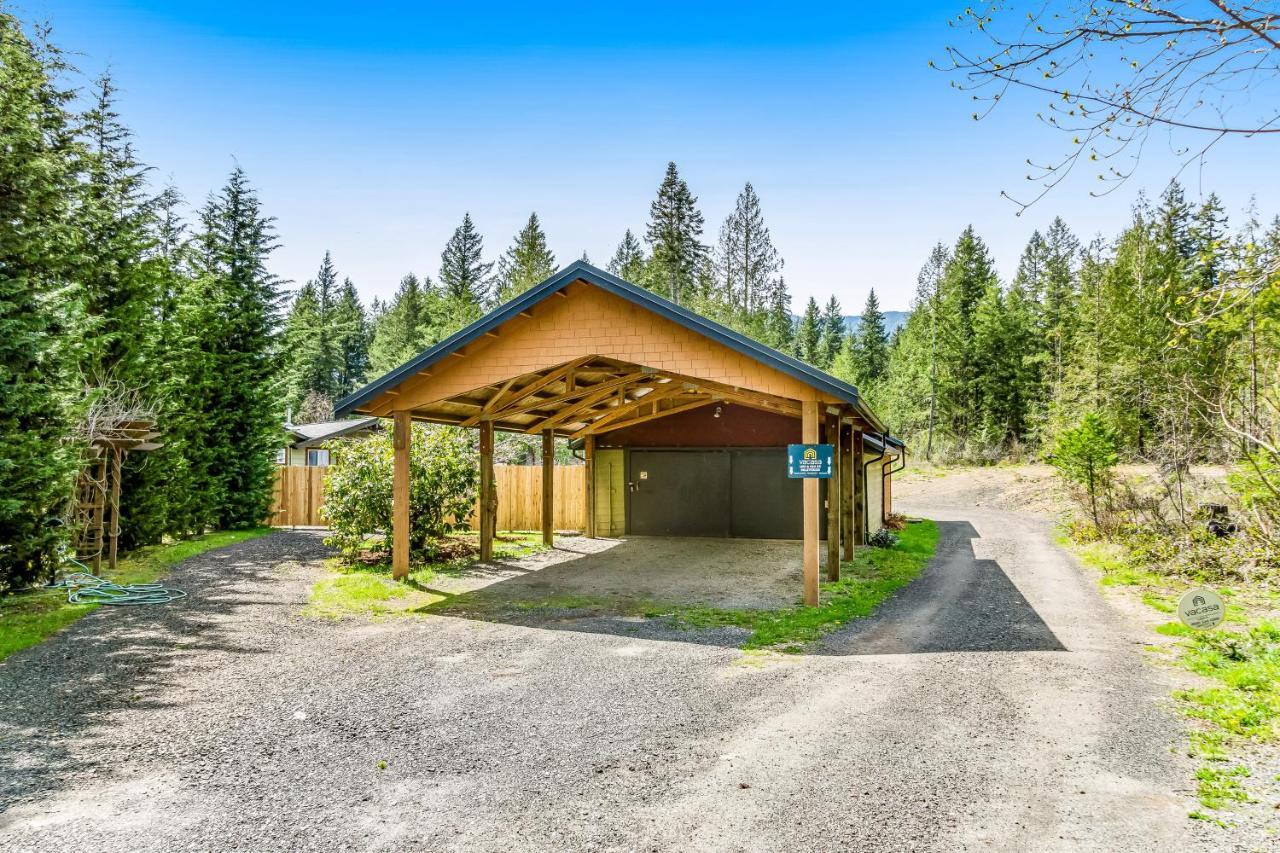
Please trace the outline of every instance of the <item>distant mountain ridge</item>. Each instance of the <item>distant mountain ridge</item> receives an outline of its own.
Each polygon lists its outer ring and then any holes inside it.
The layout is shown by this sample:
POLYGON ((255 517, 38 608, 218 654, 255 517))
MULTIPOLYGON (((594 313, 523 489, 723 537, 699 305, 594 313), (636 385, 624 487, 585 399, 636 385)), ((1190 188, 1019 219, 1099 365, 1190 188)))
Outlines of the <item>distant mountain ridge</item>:
MULTIPOLYGON (((886 333, 891 336, 899 328, 905 324, 910 315, 910 311, 883 311, 886 333)), ((845 326, 850 331, 856 330, 862 321, 860 315, 849 315, 844 317, 845 326)))
MULTIPOLYGON (((883 311, 886 333, 891 337, 897 329, 905 324, 910 315, 911 311, 883 311)), ((845 315, 843 319, 847 331, 855 331, 861 323, 861 315, 845 315)), ((793 320, 797 325, 801 319, 800 315, 792 314, 793 320)))

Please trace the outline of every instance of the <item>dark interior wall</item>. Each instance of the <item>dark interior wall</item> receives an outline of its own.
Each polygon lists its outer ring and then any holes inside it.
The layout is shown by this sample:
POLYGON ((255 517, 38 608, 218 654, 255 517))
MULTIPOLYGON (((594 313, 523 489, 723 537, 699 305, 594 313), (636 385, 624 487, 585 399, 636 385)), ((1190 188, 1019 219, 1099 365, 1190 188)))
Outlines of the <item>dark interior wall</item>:
POLYGON ((606 433, 597 437, 597 447, 778 447, 801 442, 801 424, 800 419, 748 407, 720 404, 721 416, 715 418, 716 404, 710 404, 692 410, 606 433))

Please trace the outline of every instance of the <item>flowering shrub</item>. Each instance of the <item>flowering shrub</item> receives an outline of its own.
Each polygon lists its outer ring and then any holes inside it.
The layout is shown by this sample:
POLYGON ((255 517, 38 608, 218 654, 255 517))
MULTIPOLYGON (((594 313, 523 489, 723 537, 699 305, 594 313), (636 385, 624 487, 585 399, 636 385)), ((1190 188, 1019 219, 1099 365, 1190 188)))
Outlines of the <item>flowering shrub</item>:
MULTIPOLYGON (((361 440, 335 442, 324 489, 324 515, 332 531, 326 542, 351 557, 367 546, 389 550, 392 525, 393 443, 390 434, 379 434, 361 440), (386 534, 381 541, 370 543, 370 538, 379 533, 386 534)), ((452 427, 413 425, 410 459, 410 489, 411 551, 429 550, 434 539, 464 525, 477 499, 478 477, 478 455, 473 432, 452 427)))

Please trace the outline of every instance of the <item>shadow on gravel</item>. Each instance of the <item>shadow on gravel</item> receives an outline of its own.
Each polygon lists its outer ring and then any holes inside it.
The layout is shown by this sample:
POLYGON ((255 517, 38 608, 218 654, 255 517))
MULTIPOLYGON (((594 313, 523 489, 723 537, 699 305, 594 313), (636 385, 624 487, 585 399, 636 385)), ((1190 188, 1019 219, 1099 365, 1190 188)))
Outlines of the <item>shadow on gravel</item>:
MULTIPOLYGON (((111 768, 86 767, 70 750, 75 740, 88 736, 110 739, 113 715, 142 713, 174 706, 169 688, 190 655, 248 655, 270 652, 266 642, 257 643, 230 618, 253 606, 286 606, 285 602, 261 598, 258 585, 276 578, 280 564, 316 560, 331 553, 322 542, 322 533, 281 531, 194 557, 171 570, 166 582, 188 593, 181 601, 153 607, 101 607, 42 643, 15 654, 0 663, 0 816, 10 804, 52 793, 86 772, 109 773, 111 768)), ((128 752, 129 744, 119 744, 120 752, 128 752)))
POLYGON ((858 655, 958 652, 1022 652, 1067 651, 1060 641, 1010 579, 997 560, 977 558, 972 543, 981 537, 969 522, 940 521, 937 553, 925 571, 868 618, 850 623, 822 640, 817 654, 858 655))
MULTIPOLYGON (((746 540, 702 540, 701 548, 719 549, 722 557, 711 567, 702 555, 687 562, 664 550, 663 540, 627 539, 612 549, 532 571, 511 574, 483 588, 457 594, 431 589, 445 598, 422 612, 548 630, 606 634, 737 648, 751 633, 736 626, 699 627, 662 617, 665 603, 689 608, 705 607, 774 610, 796 605, 801 580, 798 567, 778 565, 778 555, 798 550, 797 544, 760 541, 758 553, 747 550, 746 540)), ((939 544, 934 559, 918 578, 895 594, 870 617, 853 621, 823 637, 807 652, 828 655, 864 655, 976 651, 983 652, 1065 651, 1063 645, 994 559, 978 559, 972 543, 981 537, 969 522, 939 521, 939 544)))

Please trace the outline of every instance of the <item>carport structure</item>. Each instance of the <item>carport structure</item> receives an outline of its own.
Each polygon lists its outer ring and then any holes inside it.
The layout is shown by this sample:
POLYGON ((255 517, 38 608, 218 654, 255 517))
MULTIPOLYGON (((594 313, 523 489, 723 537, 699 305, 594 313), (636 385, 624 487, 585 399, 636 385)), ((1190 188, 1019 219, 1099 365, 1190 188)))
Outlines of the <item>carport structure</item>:
POLYGON ((583 262, 576 262, 337 404, 337 417, 356 413, 394 419, 393 575, 404 578, 409 568, 409 447, 412 420, 478 428, 480 448, 480 559, 491 558, 497 506, 492 463, 495 429, 543 436, 543 537, 551 545, 554 438, 580 439, 586 464, 587 536, 641 533, 696 535, 756 535, 763 530, 802 540, 805 602, 818 603, 821 536, 826 532, 828 578, 837 579, 841 557, 848 559, 883 517, 884 507, 867 506, 868 480, 884 483, 889 460, 902 453, 853 386, 583 262), (822 441, 835 446, 834 475, 823 490, 818 479, 788 480, 784 445, 822 441), (662 518, 700 519, 710 511, 716 524, 671 531, 662 518), (867 452, 866 435, 888 452, 867 452))

